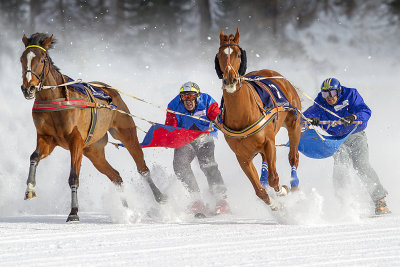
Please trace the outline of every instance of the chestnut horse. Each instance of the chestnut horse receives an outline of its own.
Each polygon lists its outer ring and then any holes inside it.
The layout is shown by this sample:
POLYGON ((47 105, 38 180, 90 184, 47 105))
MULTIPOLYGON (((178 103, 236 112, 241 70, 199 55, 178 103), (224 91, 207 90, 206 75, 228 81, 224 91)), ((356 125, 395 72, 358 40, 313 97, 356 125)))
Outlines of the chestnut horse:
POLYGON ((215 65, 218 76, 223 80, 223 124, 217 125, 224 133, 226 141, 235 154, 241 167, 253 185, 257 196, 274 210, 279 207, 278 202, 273 201, 261 184, 255 167, 252 160, 260 152, 263 162, 268 163, 268 183, 274 189, 278 196, 288 194, 287 186, 281 187, 279 183, 279 177, 276 170, 276 156, 275 137, 280 128, 284 126, 288 132, 290 145, 289 162, 292 167, 292 190, 297 189, 298 181, 296 170, 299 162, 298 146, 301 134, 300 119, 296 110, 301 110, 301 101, 294 87, 276 71, 264 69, 247 74, 269 77, 278 85, 292 107, 292 109, 277 108, 275 114, 268 118, 263 110, 261 99, 250 82, 246 81, 246 56, 245 51, 239 45, 241 39, 238 28, 236 34, 226 35, 222 29, 220 36, 220 47, 215 59, 215 65), (229 133, 246 133, 241 135, 233 135, 229 133), (225 132, 224 128, 229 130, 225 132))
MULTIPOLYGON (((32 114, 37 133, 37 147, 30 157, 30 166, 25 199, 36 197, 35 187, 36 181, 36 169, 39 162, 50 154, 57 145, 71 152, 71 166, 69 178, 69 184, 71 191, 71 211, 66 221, 79 221, 77 193, 82 156, 85 155, 93 164, 98 171, 104 174, 116 185, 122 190, 123 181, 118 172, 106 161, 104 148, 108 140, 108 132, 116 139, 120 140, 128 150, 136 163, 138 171, 149 184, 157 202, 163 202, 166 198, 155 185, 151 178, 149 170, 145 162, 143 152, 138 141, 135 123, 131 117, 109 109, 100 107, 111 107, 107 100, 96 99, 90 103, 87 96, 67 86, 57 86, 65 83, 68 77, 62 74, 50 58, 48 51, 55 42, 52 36, 42 33, 35 33, 29 39, 24 35, 22 39, 25 46, 25 50, 20 58, 22 66, 23 80, 22 91, 26 99, 35 99, 35 105, 44 105, 48 103, 48 107, 53 107, 53 111, 33 110, 32 114), (93 124, 93 112, 97 112, 97 121, 93 124), (80 103, 78 107, 71 103, 80 103), (49 86, 55 86, 49 90, 49 86)), ((118 109, 130 113, 128 108, 117 91, 104 83, 96 82, 106 94, 112 98, 112 104, 117 105, 118 109)))

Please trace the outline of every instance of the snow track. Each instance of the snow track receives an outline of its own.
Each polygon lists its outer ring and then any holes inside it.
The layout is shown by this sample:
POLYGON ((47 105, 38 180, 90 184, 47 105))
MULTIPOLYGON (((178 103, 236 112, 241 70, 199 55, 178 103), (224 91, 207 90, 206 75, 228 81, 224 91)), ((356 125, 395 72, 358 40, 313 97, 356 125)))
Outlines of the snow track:
POLYGON ((196 220, 178 223, 161 223, 113 224, 110 218, 102 214, 90 213, 81 213, 81 223, 65 223, 65 216, 52 215, 5 217, 0 219, 0 266, 28 265, 33 266, 58 266, 87 265, 106 266, 115 265, 138 266, 225 266, 240 265, 263 266, 312 266, 331 265, 394 266, 400 264, 400 218, 395 215, 376 218, 364 218, 358 224, 290 225, 279 225, 274 220, 246 219, 237 218, 233 215, 202 220, 196 220))

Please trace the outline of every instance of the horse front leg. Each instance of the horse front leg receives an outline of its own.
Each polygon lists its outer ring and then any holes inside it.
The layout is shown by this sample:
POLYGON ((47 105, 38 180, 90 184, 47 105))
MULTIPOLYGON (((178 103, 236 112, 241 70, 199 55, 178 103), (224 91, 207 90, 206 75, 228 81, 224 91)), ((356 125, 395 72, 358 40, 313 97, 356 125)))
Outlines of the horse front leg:
POLYGON ((69 179, 69 184, 71 191, 71 211, 67 219, 67 222, 74 221, 79 221, 78 210, 78 201, 77 192, 79 185, 79 177, 80 171, 83 152, 84 142, 79 134, 75 129, 72 135, 72 139, 70 143, 71 167, 69 179))
POLYGON ((274 189, 278 197, 279 196, 286 196, 288 193, 288 188, 286 185, 282 186, 279 183, 279 178, 278 174, 276 170, 276 150, 275 143, 274 139, 270 139, 272 140, 267 141, 263 154, 265 157, 263 156, 263 160, 266 160, 268 167, 268 182, 270 186, 274 189))
POLYGON ((24 199, 27 200, 36 197, 37 195, 35 188, 36 184, 36 171, 39 161, 44 158, 48 156, 53 150, 55 146, 53 141, 51 137, 37 135, 37 146, 34 152, 31 154, 30 159, 30 165, 28 177, 27 182, 27 186, 24 199))
POLYGON ((236 156, 238 161, 242 169, 252 184, 255 191, 256 195, 268 205, 273 210, 277 210, 279 207, 279 203, 277 203, 270 198, 266 191, 261 184, 258 175, 257 171, 252 161, 241 157, 237 155, 236 156))

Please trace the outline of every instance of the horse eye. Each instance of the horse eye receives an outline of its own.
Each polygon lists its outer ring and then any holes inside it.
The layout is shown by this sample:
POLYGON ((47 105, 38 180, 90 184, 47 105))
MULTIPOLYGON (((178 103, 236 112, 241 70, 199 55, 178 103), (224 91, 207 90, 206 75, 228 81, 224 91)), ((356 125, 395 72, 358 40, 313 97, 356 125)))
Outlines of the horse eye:
POLYGON ((237 57, 240 58, 241 56, 242 55, 238 54, 237 57))
POLYGON ((41 59, 41 63, 45 62, 44 61, 44 59, 41 59))

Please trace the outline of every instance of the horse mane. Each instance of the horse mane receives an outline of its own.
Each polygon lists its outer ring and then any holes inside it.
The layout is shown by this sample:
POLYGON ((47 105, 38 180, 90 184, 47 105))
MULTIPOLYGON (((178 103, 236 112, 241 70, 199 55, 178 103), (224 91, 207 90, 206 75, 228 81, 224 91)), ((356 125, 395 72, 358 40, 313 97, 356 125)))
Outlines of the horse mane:
MULTIPOLYGON (((28 39, 27 46, 32 45, 37 45, 42 47, 44 45, 43 42, 48 38, 53 36, 45 33, 33 33, 28 39)), ((52 66, 59 72, 60 70, 61 69, 56 66, 51 58, 47 52, 48 58, 52 66)), ((52 49, 57 42, 57 40, 53 37, 51 44, 50 44, 48 49, 52 49)))
MULTIPOLYGON (((44 33, 33 33, 28 39, 27 46, 32 45, 36 45, 43 46, 43 42, 48 38, 52 36, 51 35, 44 33)), ((53 48, 55 43, 58 41, 54 38, 53 39, 49 47, 49 49, 53 48)))
POLYGON ((233 41, 235 36, 232 34, 228 35, 230 36, 226 35, 222 38, 225 39, 222 41, 226 42, 233 41))

